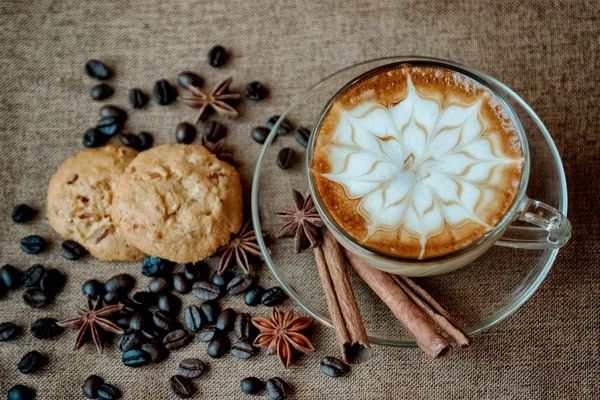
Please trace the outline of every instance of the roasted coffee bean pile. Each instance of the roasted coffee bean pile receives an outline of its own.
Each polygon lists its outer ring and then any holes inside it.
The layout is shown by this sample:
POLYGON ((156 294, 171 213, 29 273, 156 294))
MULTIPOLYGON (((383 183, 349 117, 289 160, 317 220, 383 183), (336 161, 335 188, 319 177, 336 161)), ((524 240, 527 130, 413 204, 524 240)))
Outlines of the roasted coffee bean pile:
POLYGON ((24 303, 33 308, 41 308, 53 301, 56 296, 63 288, 66 282, 66 278, 58 269, 47 269, 43 266, 39 264, 35 264, 23 272, 16 268, 7 264, 0 268, 0 298, 7 294, 9 290, 16 290, 22 286, 26 287, 22 296, 24 303))
POLYGON ((275 400, 282 400, 287 399, 291 392, 291 388, 289 386, 283 379, 276 377, 267 380, 266 383, 255 377, 249 377, 240 381, 240 388, 244 394, 253 395, 260 394, 264 389, 266 387, 269 398, 275 400))
POLYGON ((115 386, 105 383, 103 379, 96 375, 91 375, 87 377, 82 386, 82 392, 85 397, 91 399, 116 400, 121 398, 121 392, 115 386))

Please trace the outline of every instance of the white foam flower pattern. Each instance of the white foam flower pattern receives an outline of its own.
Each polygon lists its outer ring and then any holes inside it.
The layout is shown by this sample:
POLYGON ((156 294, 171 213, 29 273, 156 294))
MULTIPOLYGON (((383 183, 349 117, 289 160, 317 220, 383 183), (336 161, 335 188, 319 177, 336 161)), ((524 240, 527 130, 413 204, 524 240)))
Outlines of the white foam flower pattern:
POLYGON ((475 222, 487 227, 486 223, 476 213, 485 191, 490 189, 489 179, 498 165, 514 162, 514 160, 503 157, 500 150, 494 148, 494 142, 482 134, 484 130, 479 119, 481 100, 469 105, 450 105, 442 109, 438 101, 420 95, 409 79, 407 95, 400 101, 387 107, 374 103, 363 104, 349 111, 343 111, 329 151, 329 159, 332 169, 325 177, 342 185, 350 199, 360 199, 359 212, 367 220, 368 232, 365 240, 379 230, 392 231, 402 227, 407 234, 418 239, 421 245, 421 258, 428 239, 442 232, 446 224, 457 228, 469 222, 475 222))

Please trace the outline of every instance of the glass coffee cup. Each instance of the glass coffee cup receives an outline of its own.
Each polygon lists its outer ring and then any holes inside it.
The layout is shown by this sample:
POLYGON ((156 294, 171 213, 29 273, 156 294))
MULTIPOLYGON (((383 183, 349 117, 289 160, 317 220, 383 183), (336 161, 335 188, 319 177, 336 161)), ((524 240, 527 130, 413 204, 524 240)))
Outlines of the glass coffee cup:
POLYGON ((467 71, 456 65, 439 61, 420 59, 416 59, 382 66, 366 73, 354 79, 341 89, 329 102, 323 110, 309 142, 307 158, 309 184, 316 206, 326 225, 344 247, 377 268, 392 273, 410 276, 423 276, 439 274, 451 271, 466 265, 480 256, 494 244, 516 248, 547 249, 559 248, 569 240, 571 229, 569 221, 562 214, 552 207, 538 201, 529 199, 526 194, 529 177, 529 164, 530 156, 525 132, 518 118, 508 103, 488 84, 483 76, 472 70, 467 71), (336 100, 350 89, 370 76, 395 69, 402 65, 409 65, 443 69, 455 72, 464 76, 480 85, 493 95, 501 104, 508 114, 520 141, 522 157, 522 166, 519 185, 511 205, 503 214, 500 220, 484 234, 463 247, 451 252, 424 258, 407 257, 382 251, 366 244, 347 232, 336 220, 326 205, 315 184, 315 171, 312 167, 315 156, 315 149, 318 135, 326 115, 336 100))

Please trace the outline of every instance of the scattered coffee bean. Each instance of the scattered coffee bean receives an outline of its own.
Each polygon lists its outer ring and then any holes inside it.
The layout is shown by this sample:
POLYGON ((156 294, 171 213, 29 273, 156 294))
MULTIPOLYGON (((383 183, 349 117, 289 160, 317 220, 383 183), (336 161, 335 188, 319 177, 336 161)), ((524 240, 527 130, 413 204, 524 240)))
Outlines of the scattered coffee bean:
POLYGON ((205 342, 209 342, 210 341, 217 336, 221 334, 215 327, 210 327, 202 329, 197 336, 199 341, 205 342))
POLYGON ((177 329, 167 334, 163 339, 163 344, 166 349, 170 350, 176 350, 181 348, 187 345, 191 341, 192 337, 185 330, 181 329, 177 329))
POLYGON ((18 364, 18 370, 23 374, 29 374, 37 372, 45 363, 46 359, 42 354, 35 350, 31 351, 24 356, 23 357, 18 364))
POLYGON ((202 313, 199 308, 195 305, 191 305, 184 309, 184 322, 187 329, 192 332, 198 332, 203 327, 205 322, 202 313))
POLYGON ((153 277, 160 276, 171 273, 172 270, 176 263, 162 258, 156 257, 147 257, 143 259, 142 266, 142 275, 149 277, 153 277))
POLYGON ((83 294, 93 299, 95 299, 99 297, 103 297, 106 293, 105 288, 103 284, 97 280, 93 279, 87 281, 83 284, 82 289, 83 294))
POLYGON ((287 299, 287 296, 283 289, 279 287, 274 287, 269 289, 262 295, 261 299, 261 303, 266 306, 272 307, 280 304, 287 299))
POLYGON ((122 123, 114 117, 103 117, 96 123, 96 129, 106 136, 112 136, 118 133, 122 128, 122 123))
POLYGON ((106 105, 101 108, 100 113, 100 117, 104 117, 107 116, 116 118, 119 122, 123 124, 127 119, 128 116, 125 110, 113 105, 106 105))
POLYGON ((240 341, 233 344, 231 348, 231 354, 235 357, 241 359, 247 359, 251 357, 255 353, 255 349, 249 342, 240 341))
POLYGON ((28 254, 38 254, 42 252, 46 247, 47 243, 45 239, 38 235, 31 235, 21 239, 20 246, 23 251, 28 254))
POLYGON ((209 272, 209 268, 208 264, 202 261, 193 263, 189 263, 184 266, 184 274, 187 280, 194 282, 204 280, 207 276, 209 272))
MULTIPOLYGON (((292 130, 293 127, 290 121, 284 118, 283 118, 280 123, 277 129, 277 135, 279 136, 284 135, 288 133, 292 130)), ((267 129, 272 130, 280 119, 282 117, 279 115, 275 115, 271 117, 270 117, 267 122, 267 129)))
POLYGON ((226 309, 222 310, 217 319, 215 326, 219 331, 228 332, 232 330, 237 316, 237 314, 231 307, 226 309))
POLYGON ((184 377, 189 379, 193 379, 197 378, 203 374, 204 370, 204 363, 200 360, 196 358, 188 358, 181 361, 178 368, 178 374, 184 377))
POLYGON ((150 363, 159 363, 163 361, 166 357, 166 351, 160 346, 154 343, 145 343, 141 345, 140 349, 145 352, 150 356, 150 363))
POLYGON ((112 319, 115 324, 125 331, 129 329, 129 324, 131 319, 131 315, 129 313, 125 313, 121 311, 121 312, 112 315, 112 319))
POLYGON ((214 284, 224 289, 225 289, 227 284, 230 280, 231 276, 227 271, 221 275, 217 274, 213 276, 211 280, 213 284, 214 284))
POLYGON ((193 86, 196 87, 201 87, 203 83, 203 79, 195 73, 187 71, 184 71, 179 74, 177 78, 179 84, 183 87, 193 86))
POLYGON ((240 385, 241 389, 244 394, 253 395, 259 394, 265 387, 265 384, 259 379, 255 377, 249 377, 240 381, 240 385))
POLYGON ((232 295, 240 294, 244 292, 252 286, 253 280, 251 275, 246 274, 244 275, 239 275, 233 278, 227 285, 227 292, 232 295))
POLYGON ((147 309, 155 305, 157 301, 157 295, 153 293, 142 291, 134 293, 132 298, 133 303, 138 306, 142 309, 147 309))
POLYGON ((104 135, 101 131, 95 128, 90 128, 84 133, 83 143, 85 147, 90 147, 90 148, 102 146, 107 142, 108 137, 104 135))
POLYGON ((28 387, 19 384, 12 387, 8 390, 7 400, 34 400, 36 397, 36 392, 28 387))
POLYGON ((136 332, 133 333, 120 335, 117 338, 116 344, 117 348, 123 352, 127 352, 134 349, 138 348, 142 342, 142 337, 136 332))
POLYGON ((134 368, 141 367, 147 365, 150 361, 150 355, 140 350, 135 349, 131 349, 123 353, 122 357, 122 361, 123 365, 134 368))
POLYGON ((195 296, 203 300, 215 300, 220 296, 221 292, 220 288, 218 286, 206 281, 200 281, 194 283, 192 287, 192 291, 195 296))
POLYGON ((269 128, 263 127, 254 127, 251 131, 251 135, 252 139, 258 143, 263 144, 266 140, 270 132, 269 128))
POLYGON ((7 341, 11 340, 16 337, 19 333, 21 329, 15 324, 11 322, 3 322, 5 323, 0 323, 0 341, 7 341))
POLYGON ((0 280, 0 300, 8 294, 8 289, 1 279, 0 280))
POLYGON ((207 349, 207 353, 210 357, 215 358, 220 358, 227 353, 230 347, 230 342, 227 336, 221 335, 216 335, 208 344, 207 349))
POLYGON ((100 399, 107 400, 117 400, 121 398, 121 393, 117 388, 112 385, 104 383, 99 387, 98 391, 98 395, 100 399))
POLYGON ((179 143, 189 144, 193 142, 196 136, 196 128, 192 125, 183 121, 182 123, 178 124, 176 130, 176 141, 179 143))
POLYGON ((184 294, 188 293, 191 289, 191 285, 189 281, 186 279, 184 274, 182 273, 178 273, 173 276, 173 289, 179 293, 184 294))
POLYGON ((182 303, 180 299, 176 296, 170 293, 163 293, 158 296, 158 301, 157 305, 159 310, 172 315, 176 316, 180 312, 182 303))
POLYGON ((254 326, 252 323, 252 317, 247 313, 240 313, 236 318, 234 325, 234 332, 237 338, 243 341, 250 342, 253 340, 255 331, 254 326))
POLYGON ((105 282, 105 288, 107 292, 118 292, 124 294, 129 293, 135 284, 135 279, 131 275, 125 274, 120 274, 112 277, 105 282))
POLYGON ((180 375, 175 375, 170 378, 170 386, 173 392, 177 397, 182 398, 189 398, 194 394, 195 390, 193 384, 186 378, 180 375))
POLYGON ((33 322, 31 326, 31 333, 34 338, 41 339, 49 339, 57 336, 63 332, 65 329, 57 325, 57 320, 53 318, 42 318, 33 322))
POLYGON ((139 138, 137 135, 130 133, 120 133, 119 135, 119 139, 120 141, 124 146, 136 149, 139 147, 139 138))
POLYGON ((287 398, 291 391, 289 387, 286 382, 282 379, 278 377, 270 378, 266 383, 267 391, 270 398, 274 400, 282 400, 287 398))
POLYGON ((111 73, 110 69, 101 61, 96 59, 86 61, 88 62, 85 65, 85 73, 90 77, 97 80, 106 80, 110 77, 111 73))
POLYGON ((118 303, 122 299, 122 295, 118 292, 114 291, 116 292, 108 292, 103 296, 103 300, 105 304, 109 305, 113 305, 118 303))
POLYGON ((26 305, 33 308, 41 308, 47 304, 49 300, 45 292, 38 288, 32 287, 26 289, 23 293, 23 299, 26 305))
POLYGON ((227 133, 227 129, 225 125, 217 121, 213 120, 214 121, 207 122, 204 126, 204 137, 211 142, 217 142, 225 137, 227 133))
POLYGON ((245 304, 249 306, 256 306, 260 304, 261 304, 261 298, 264 292, 264 289, 260 286, 254 286, 252 287, 246 291, 245 296, 245 304))
POLYGON ((136 150, 141 151, 147 150, 148 149, 152 147, 153 142, 153 138, 149 133, 145 132, 140 132, 137 137, 137 145, 136 150))
POLYGON ((128 99, 130 104, 132 108, 137 109, 143 108, 147 103, 149 99, 148 95, 147 95, 140 89, 134 88, 129 91, 128 95, 128 99))
POLYGON ((344 375, 349 371, 345 363, 338 359, 334 357, 326 357, 321 360, 320 365, 321 370, 327 375, 335 378, 340 377, 344 375))
POLYGON ((177 92, 176 88, 171 85, 168 81, 163 79, 156 82, 154 86, 153 93, 155 102, 160 105, 166 105, 171 104, 175 100, 177 96, 177 92))
POLYGON ((141 331, 140 331, 143 337, 147 339, 148 341, 157 342, 162 342, 162 339, 164 335, 158 330, 154 328, 147 328, 141 331))
POLYGON ((0 277, 2 281, 7 288, 11 290, 15 289, 21 286, 23 277, 23 273, 14 267, 10 265, 6 264, 0 268, 0 277))
POLYGON ((157 311, 153 316, 153 322, 156 327, 165 331, 172 331, 178 328, 178 323, 170 318, 167 314, 161 311, 157 311))
POLYGON ((215 323, 217 319, 221 309, 219 303, 216 301, 207 301, 202 303, 200 307, 203 314, 205 318, 207 325, 211 325, 215 323))
POLYGON ((146 324, 146 319, 142 313, 138 313, 134 313, 130 318, 128 327, 129 331, 140 331, 145 328, 146 324))
POLYGON ((102 384, 104 384, 104 380, 96 375, 91 375, 87 377, 82 386, 82 391, 84 396, 90 399, 94 399, 98 398, 98 391, 102 384))
POLYGON ((251 100, 255 100, 256 101, 264 99, 268 94, 267 89, 259 82, 255 81, 248 84, 245 89, 245 93, 247 98, 251 100))
POLYGON ((110 97, 114 94, 114 89, 109 85, 105 83, 100 83, 92 88, 90 92, 90 93, 92 100, 99 101, 104 100, 110 97))
POLYGON ((26 222, 32 219, 37 212, 26 204, 19 204, 13 208, 12 215, 12 220, 17 223, 21 223, 26 222))
POLYGON ((148 290, 151 292, 156 293, 160 292, 169 291, 171 288, 171 278, 167 276, 162 276, 160 277, 154 278, 148 285, 148 290))
POLYGON ((46 294, 50 298, 52 298, 58 294, 63 288, 66 282, 66 277, 59 270, 55 269, 48 269, 42 278, 40 282, 40 287, 46 294))
POLYGON ((226 51, 222 46, 219 45, 212 48, 209 52, 207 57, 209 65, 213 67, 220 67, 224 65, 228 59, 228 55, 226 51))
POLYGON ((277 164, 279 168, 286 170, 290 168, 295 164, 296 160, 296 152, 291 148, 284 148, 279 151, 277 158, 277 164))
POLYGON ((309 129, 303 127, 299 127, 301 128, 296 129, 295 134, 296 140, 299 144, 305 148, 309 145, 308 144, 310 138, 311 132, 309 129))
POLYGON ((62 242, 61 248, 61 252, 64 258, 71 260, 78 260, 88 254, 88 252, 82 245, 75 241, 71 240, 67 240, 62 242))

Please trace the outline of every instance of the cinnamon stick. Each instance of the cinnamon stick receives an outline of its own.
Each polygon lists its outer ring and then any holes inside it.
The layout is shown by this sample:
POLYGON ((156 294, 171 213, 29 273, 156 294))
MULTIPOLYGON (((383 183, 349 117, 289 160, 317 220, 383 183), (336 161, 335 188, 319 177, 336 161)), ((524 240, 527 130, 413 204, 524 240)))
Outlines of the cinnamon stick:
POLYGON ((361 363, 370 359, 372 355, 370 344, 359 309, 346 272, 346 264, 339 244, 327 229, 323 229, 323 244, 314 248, 315 258, 328 306, 336 333, 336 337, 341 349, 343 359, 346 363, 353 364, 361 363))

